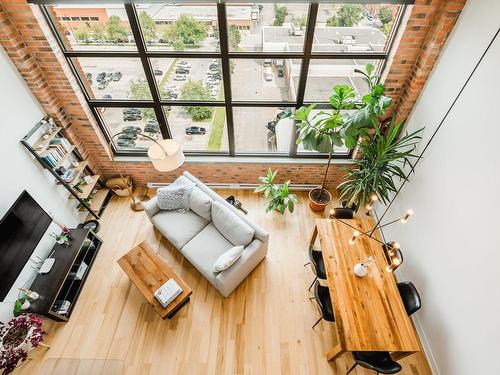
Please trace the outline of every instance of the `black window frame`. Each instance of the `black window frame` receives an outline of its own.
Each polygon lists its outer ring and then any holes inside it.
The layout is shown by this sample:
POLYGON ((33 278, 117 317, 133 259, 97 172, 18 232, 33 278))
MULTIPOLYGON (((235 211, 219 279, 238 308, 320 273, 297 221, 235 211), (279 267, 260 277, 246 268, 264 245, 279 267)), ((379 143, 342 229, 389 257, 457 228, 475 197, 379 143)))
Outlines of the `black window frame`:
MULTIPOLYGON (((301 52, 229 52, 228 25, 226 14, 226 2, 222 1, 207 0, 204 4, 214 4, 217 8, 217 17, 219 33, 220 51, 206 52, 148 50, 141 29, 135 5, 140 3, 123 2, 137 49, 129 51, 102 51, 68 50, 54 21, 53 14, 47 7, 51 4, 64 4, 65 1, 52 1, 46 2, 34 0, 33 3, 38 3, 68 63, 103 134, 109 143, 111 136, 105 124, 98 109, 103 107, 116 108, 153 108, 158 121, 163 138, 171 138, 170 127, 163 106, 216 106, 225 107, 229 152, 197 151, 184 150, 185 155, 210 156, 252 157, 260 156, 268 158, 295 158, 299 159, 326 158, 328 154, 316 153, 297 153, 297 132, 293 130, 288 153, 270 152, 236 152, 235 145, 233 113, 232 109, 238 107, 288 107, 297 109, 305 105, 316 104, 318 109, 329 109, 328 102, 309 102, 304 100, 310 61, 320 59, 337 59, 341 60, 358 59, 367 59, 380 60, 378 67, 380 74, 385 69, 388 57, 393 47, 395 36, 399 29, 406 5, 413 2, 408 0, 358 1, 363 4, 380 3, 401 5, 394 22, 383 52, 363 52, 357 53, 335 52, 313 52, 313 42, 319 5, 330 1, 294 1, 294 2, 308 5, 307 23, 303 49, 301 52), (224 101, 203 102, 161 99, 150 58, 167 58, 222 59, 222 77, 225 96, 224 101), (267 100, 243 101, 232 101, 230 63, 231 59, 301 59, 301 65, 297 91, 295 101, 271 101, 267 100), (153 100, 103 100, 91 99, 72 60, 79 57, 126 58, 140 58, 153 100)), ((113 142, 112 147, 115 156, 146 156, 145 150, 118 150, 113 142)), ((337 159, 352 159, 353 149, 348 154, 334 153, 331 157, 337 159)), ((227 4, 236 4, 235 0, 227 4)))

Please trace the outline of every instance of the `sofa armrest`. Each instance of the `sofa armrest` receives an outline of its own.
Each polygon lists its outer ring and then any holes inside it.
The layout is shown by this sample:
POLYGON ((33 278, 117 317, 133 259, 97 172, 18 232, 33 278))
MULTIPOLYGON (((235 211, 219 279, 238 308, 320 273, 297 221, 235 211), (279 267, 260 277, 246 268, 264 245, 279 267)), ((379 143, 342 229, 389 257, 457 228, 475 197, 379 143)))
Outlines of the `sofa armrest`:
POLYGON ((157 204, 157 197, 155 196, 148 201, 143 203, 144 210, 149 218, 151 218, 159 212, 160 210, 157 204))
POLYGON ((224 297, 229 296, 236 288, 267 255, 268 242, 263 242, 258 239, 254 239, 244 250, 240 258, 229 268, 217 274, 216 279, 216 287, 224 297))

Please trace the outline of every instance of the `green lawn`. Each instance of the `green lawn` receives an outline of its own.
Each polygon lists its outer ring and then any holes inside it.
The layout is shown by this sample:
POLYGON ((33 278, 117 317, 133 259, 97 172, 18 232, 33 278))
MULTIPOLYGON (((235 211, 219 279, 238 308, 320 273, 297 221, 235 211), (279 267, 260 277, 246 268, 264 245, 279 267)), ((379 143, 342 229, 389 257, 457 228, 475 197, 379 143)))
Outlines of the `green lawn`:
MULTIPOLYGON (((207 150, 210 151, 219 151, 221 147, 225 122, 226 115, 225 111, 225 107, 217 107, 214 114, 210 134, 207 150)), ((223 101, 224 99, 224 90, 222 86, 221 88, 218 100, 223 101)))

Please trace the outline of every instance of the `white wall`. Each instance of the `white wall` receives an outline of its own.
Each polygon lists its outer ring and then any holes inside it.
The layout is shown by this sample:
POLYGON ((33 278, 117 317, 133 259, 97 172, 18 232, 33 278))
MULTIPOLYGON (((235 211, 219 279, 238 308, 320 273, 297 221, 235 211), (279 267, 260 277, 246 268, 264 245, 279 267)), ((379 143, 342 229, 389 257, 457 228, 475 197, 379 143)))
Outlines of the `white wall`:
MULTIPOLYGON (((23 190, 27 190, 43 209, 65 225, 74 226, 78 223, 73 203, 68 202, 67 196, 62 187, 55 184, 55 180, 47 171, 43 170, 37 162, 20 143, 24 135, 44 117, 43 111, 20 75, 2 48, 0 46, 0 111, 1 115, 0 126, 2 145, 0 149, 0 174, 2 182, 0 205, 0 219, 4 215, 23 190)), ((33 279, 36 274, 28 263, 4 301, 0 303, 0 322, 11 318, 13 303, 17 297, 17 289, 33 279)), ((45 257, 52 248, 54 241, 49 235, 50 232, 60 230, 56 225, 52 224, 40 242, 33 254, 45 257)))
MULTIPOLYGON (((386 237, 400 242, 405 260, 398 272, 399 279, 413 281, 421 293, 423 308, 415 314, 415 319, 421 330, 436 374, 449 375, 500 374, 500 240, 496 237, 499 233, 500 193, 500 124, 498 115, 500 95, 500 35, 495 41, 418 166, 416 172, 397 198, 387 217, 391 220, 412 207, 416 214, 406 225, 393 225, 385 231, 386 237)), ((493 0, 469 0, 422 94, 409 119, 408 131, 425 126, 423 145, 428 140, 500 26, 500 2, 493 0)))

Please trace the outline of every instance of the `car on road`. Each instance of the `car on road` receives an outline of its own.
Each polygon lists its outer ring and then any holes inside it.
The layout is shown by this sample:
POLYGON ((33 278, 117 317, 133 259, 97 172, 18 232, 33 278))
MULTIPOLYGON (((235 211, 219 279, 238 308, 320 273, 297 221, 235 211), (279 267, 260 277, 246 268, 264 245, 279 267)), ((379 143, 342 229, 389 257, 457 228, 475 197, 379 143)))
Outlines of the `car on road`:
POLYGON ((206 133, 206 129, 203 127, 195 126, 191 126, 185 129, 185 133, 188 135, 203 135, 206 133))
POLYGON ((109 94, 104 94, 106 95, 103 95, 102 99, 105 100, 111 100, 112 98, 113 97, 109 94))
POLYGON ((186 81, 187 79, 187 74, 176 74, 174 78, 174 81, 186 81))
POLYGON ((118 146, 124 148, 131 148, 135 147, 136 144, 134 140, 130 139, 123 139, 118 138, 117 141, 116 140, 118 146))
POLYGON ((186 61, 180 61, 177 63, 177 67, 180 67, 190 69, 192 67, 191 63, 190 63, 186 61))
POLYGON ((190 70, 182 67, 178 67, 177 69, 176 67, 175 73, 178 74, 189 74, 190 70))
POLYGON ((127 108, 123 109, 123 115, 128 115, 132 114, 133 115, 137 114, 141 114, 141 110, 140 110, 136 108, 127 108))
POLYGON ((155 119, 148 119, 146 123, 146 125, 153 125, 157 126, 159 124, 157 120, 155 119))
POLYGON ((152 133, 156 134, 161 132, 160 131, 159 125, 155 126, 150 126, 146 125, 144 129, 144 132, 148 133, 152 133))
POLYGON ((117 138, 118 139, 136 140, 138 137, 138 135, 136 133, 132 132, 124 132, 126 133, 119 134, 117 138))
POLYGON ((112 74, 111 79, 116 82, 117 81, 119 81, 122 77, 122 73, 118 71, 112 74))
POLYGON ((100 72, 96 77, 96 81, 99 82, 101 82, 106 76, 106 72, 100 72))
POLYGON ((136 133, 140 133, 141 132, 141 128, 136 126, 124 126, 121 131, 124 132, 136 133))
POLYGON ((264 79, 267 81, 272 81, 273 79, 273 75, 272 68, 270 67, 266 67, 264 73, 264 79))
POLYGON ((99 90, 103 90, 108 86, 109 82, 110 81, 102 80, 101 81, 98 86, 98 88, 99 90))
POLYGON ((161 76, 163 75, 163 71, 159 69, 154 69, 154 75, 157 76, 161 76))
POLYGON ((124 121, 137 121, 142 120, 142 115, 138 114, 131 114, 127 115, 124 115, 123 120, 124 121))

